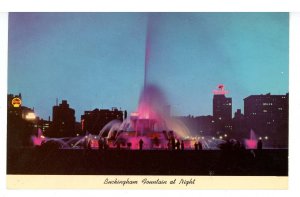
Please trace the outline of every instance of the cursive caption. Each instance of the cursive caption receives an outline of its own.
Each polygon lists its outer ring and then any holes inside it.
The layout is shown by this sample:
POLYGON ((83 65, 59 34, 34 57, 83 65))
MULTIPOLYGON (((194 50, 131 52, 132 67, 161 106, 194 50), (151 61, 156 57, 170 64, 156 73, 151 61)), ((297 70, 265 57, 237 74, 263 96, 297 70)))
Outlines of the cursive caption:
POLYGON ((141 180, 136 180, 128 178, 126 179, 120 179, 116 178, 112 179, 107 178, 104 180, 104 184, 121 185, 124 187, 124 186, 129 185, 136 185, 140 184, 145 185, 175 185, 175 184, 188 186, 191 185, 195 184, 195 182, 196 180, 192 178, 188 179, 182 179, 184 178, 170 180, 166 180, 158 178, 152 179, 145 178, 141 180))

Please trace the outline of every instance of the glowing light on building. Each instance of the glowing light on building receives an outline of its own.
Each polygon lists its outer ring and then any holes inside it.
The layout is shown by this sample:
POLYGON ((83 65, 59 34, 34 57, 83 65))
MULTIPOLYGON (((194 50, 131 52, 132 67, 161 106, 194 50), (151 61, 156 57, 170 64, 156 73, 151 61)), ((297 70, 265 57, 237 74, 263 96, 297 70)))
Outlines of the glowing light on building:
POLYGON ((12 102, 13 107, 16 107, 17 108, 21 106, 22 102, 22 100, 20 98, 16 97, 14 99, 13 97, 11 104, 12 102))
POLYGON ((25 117, 25 119, 30 120, 35 120, 36 119, 36 115, 32 112, 29 112, 25 117))
POLYGON ((217 95, 224 95, 229 93, 227 92, 229 91, 225 90, 225 86, 223 84, 219 84, 218 87, 218 89, 213 91, 214 94, 217 95))

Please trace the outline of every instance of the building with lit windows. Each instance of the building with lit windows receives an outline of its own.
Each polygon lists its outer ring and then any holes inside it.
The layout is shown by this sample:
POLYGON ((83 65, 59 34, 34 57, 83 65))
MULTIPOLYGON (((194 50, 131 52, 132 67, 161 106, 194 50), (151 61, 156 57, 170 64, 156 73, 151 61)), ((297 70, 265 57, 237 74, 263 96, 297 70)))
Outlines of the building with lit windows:
POLYGON ((268 139, 273 138, 272 141, 279 146, 287 145, 288 137, 288 104, 289 94, 281 95, 272 95, 269 93, 264 95, 253 95, 249 96, 244 99, 244 113, 246 120, 246 125, 248 129, 253 129, 258 137, 264 139, 268 139))
POLYGON ((230 121, 232 118, 232 98, 227 97, 224 95, 228 93, 224 89, 224 85, 219 85, 218 87, 219 89, 214 91, 213 102, 213 116, 216 120, 225 121, 230 121))
POLYGON ((228 93, 223 84, 220 84, 217 90, 214 90, 213 103, 213 117, 217 127, 218 133, 227 132, 231 132, 232 130, 232 98, 224 96, 228 93))

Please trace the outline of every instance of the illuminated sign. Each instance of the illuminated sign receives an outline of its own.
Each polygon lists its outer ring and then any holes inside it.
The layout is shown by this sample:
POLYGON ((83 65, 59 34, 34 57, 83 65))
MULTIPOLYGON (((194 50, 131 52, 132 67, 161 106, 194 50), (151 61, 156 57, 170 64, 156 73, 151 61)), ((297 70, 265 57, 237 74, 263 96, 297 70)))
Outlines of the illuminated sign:
POLYGON ((22 103, 21 99, 16 97, 12 99, 12 103, 13 107, 16 107, 17 108, 18 106, 19 108, 22 103))
POLYGON ((216 95, 224 95, 229 93, 227 92, 229 91, 225 90, 225 86, 223 84, 219 84, 218 86, 218 90, 214 90, 213 93, 216 95))

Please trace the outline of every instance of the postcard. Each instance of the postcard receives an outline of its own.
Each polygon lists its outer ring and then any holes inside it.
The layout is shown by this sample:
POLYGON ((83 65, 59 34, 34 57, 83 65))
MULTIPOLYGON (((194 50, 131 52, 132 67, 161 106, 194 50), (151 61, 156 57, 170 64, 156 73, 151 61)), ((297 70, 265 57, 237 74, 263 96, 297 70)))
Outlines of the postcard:
POLYGON ((127 189, 287 189, 288 182, 289 128, 289 13, 283 12, 263 13, 233 12, 229 13, 183 12, 150 12, 42 13, 13 13, 9 14, 8 31, 8 81, 7 104, 7 184, 9 189, 28 188, 127 189))

